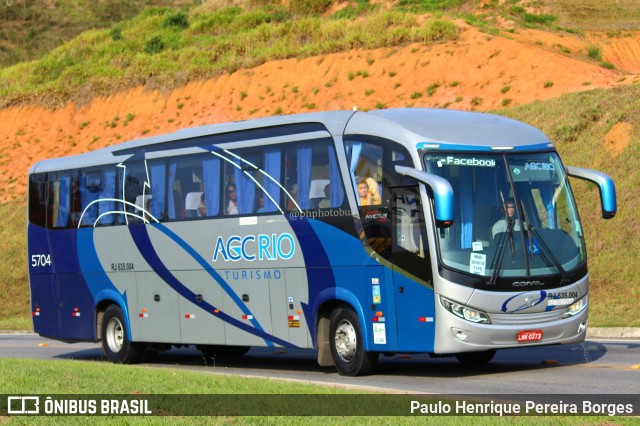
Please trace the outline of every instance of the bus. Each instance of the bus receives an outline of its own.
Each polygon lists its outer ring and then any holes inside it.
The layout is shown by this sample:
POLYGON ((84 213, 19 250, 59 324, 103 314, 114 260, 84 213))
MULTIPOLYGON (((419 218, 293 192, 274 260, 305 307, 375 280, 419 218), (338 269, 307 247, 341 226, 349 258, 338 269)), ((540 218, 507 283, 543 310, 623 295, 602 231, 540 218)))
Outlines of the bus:
POLYGON ((589 180, 598 186, 603 219, 616 214, 615 186, 604 173, 564 165, 549 138, 532 126, 502 116, 473 112, 413 108, 369 111, 332 111, 273 117, 198 127, 133 141, 74 156, 40 161, 29 169, 27 220, 30 295, 34 330, 42 336, 68 342, 100 342, 105 358, 116 363, 142 362, 171 347, 194 346, 206 356, 240 356, 253 347, 316 349, 319 366, 334 366, 340 374, 352 376, 373 373, 380 354, 427 353, 434 356, 454 356, 463 364, 488 363, 498 349, 583 342, 588 320, 589 290, 585 239, 568 176, 589 180))

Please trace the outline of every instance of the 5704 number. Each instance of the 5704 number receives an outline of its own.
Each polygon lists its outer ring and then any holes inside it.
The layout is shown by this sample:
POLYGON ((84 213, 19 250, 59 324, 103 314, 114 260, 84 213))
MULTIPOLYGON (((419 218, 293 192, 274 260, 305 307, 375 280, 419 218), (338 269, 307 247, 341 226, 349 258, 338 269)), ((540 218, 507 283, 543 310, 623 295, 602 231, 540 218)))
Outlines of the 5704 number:
POLYGON ((31 257, 31 266, 35 268, 36 267, 40 267, 51 266, 51 255, 49 254, 33 254, 31 257))

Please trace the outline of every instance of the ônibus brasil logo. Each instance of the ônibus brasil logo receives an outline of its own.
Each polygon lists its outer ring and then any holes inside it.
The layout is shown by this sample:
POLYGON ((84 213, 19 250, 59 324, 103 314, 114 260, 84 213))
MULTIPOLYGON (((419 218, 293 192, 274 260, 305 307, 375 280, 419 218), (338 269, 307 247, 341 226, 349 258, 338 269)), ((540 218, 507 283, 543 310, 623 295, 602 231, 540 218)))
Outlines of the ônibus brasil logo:
POLYGON ((217 261, 219 257, 226 261, 235 261, 244 260, 248 261, 261 260, 287 260, 293 257, 296 248, 295 241, 291 234, 287 233, 280 234, 270 234, 248 235, 243 237, 237 236, 226 237, 219 236, 216 241, 212 259, 213 262, 217 261))

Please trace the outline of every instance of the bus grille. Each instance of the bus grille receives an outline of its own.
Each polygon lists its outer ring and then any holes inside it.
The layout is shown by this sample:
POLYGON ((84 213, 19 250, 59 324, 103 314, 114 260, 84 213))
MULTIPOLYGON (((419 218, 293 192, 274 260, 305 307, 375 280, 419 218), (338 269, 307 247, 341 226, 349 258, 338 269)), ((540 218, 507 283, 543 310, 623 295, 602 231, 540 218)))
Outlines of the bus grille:
POLYGON ((489 314, 490 318, 492 324, 501 325, 528 325, 560 320, 562 317, 563 311, 548 311, 550 312, 545 312, 530 314, 520 314, 516 313, 510 314, 489 314))

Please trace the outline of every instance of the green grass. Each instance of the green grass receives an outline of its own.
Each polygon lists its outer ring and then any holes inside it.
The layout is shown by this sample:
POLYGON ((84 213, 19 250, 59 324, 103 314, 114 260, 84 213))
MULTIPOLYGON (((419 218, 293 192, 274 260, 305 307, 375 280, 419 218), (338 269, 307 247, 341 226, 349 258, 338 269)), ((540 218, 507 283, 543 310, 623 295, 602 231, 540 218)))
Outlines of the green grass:
POLYGON ((41 93, 47 93, 48 105, 57 105, 75 99, 81 88, 89 88, 94 95, 106 95, 122 89, 142 85, 154 87, 161 86, 165 90, 181 85, 190 80, 206 78, 244 68, 250 68, 271 60, 293 57, 306 57, 353 49, 367 49, 418 42, 427 44, 451 40, 457 38, 457 29, 452 20, 434 18, 420 24, 416 16, 397 11, 375 10, 369 13, 366 20, 330 19, 312 16, 293 19, 283 12, 283 6, 270 6, 244 11, 238 7, 228 7, 209 12, 202 7, 193 9, 189 15, 187 25, 166 25, 177 19, 175 11, 168 9, 149 9, 133 19, 119 23, 117 40, 109 29, 88 31, 46 55, 39 61, 20 64, 0 70, 0 106, 30 101, 43 101, 41 93))
MULTIPOLYGON (((87 93, 102 96, 139 85, 166 90, 181 86, 187 82, 255 66, 274 59, 299 58, 348 50, 395 46, 416 42, 428 44, 456 39, 457 31, 452 18, 460 18, 490 34, 500 35, 500 22, 508 18, 523 27, 567 28, 573 31, 598 27, 614 32, 640 28, 640 10, 633 0, 548 0, 548 13, 531 13, 517 0, 506 2, 472 2, 460 0, 401 0, 390 11, 363 0, 352 1, 340 11, 328 16, 332 2, 327 0, 309 0, 285 3, 269 0, 224 1, 170 0, 106 0, 99 2, 84 0, 59 0, 51 3, 53 7, 39 8, 25 0, 23 8, 7 6, 7 1, 0 4, 0 65, 18 64, 0 70, 0 107, 33 101, 56 107, 87 93), (171 8, 148 8, 134 18, 128 19, 148 5, 163 5, 171 8), (431 13, 426 22, 418 23, 419 13, 431 13), (30 53, 29 46, 38 46, 38 53, 30 53), (2 63, 2 54, 13 55, 2 63), (40 57, 35 63, 23 61, 40 57), (9 40, 9 47, 2 43, 3 38, 9 40), (23 56, 16 56, 16 52, 25 52, 23 56)), ((601 66, 609 68, 611 64, 603 62, 601 66)))
MULTIPOLYGON (((9 395, 21 394, 58 395, 119 395, 153 399, 150 395, 178 395, 170 403, 189 407, 189 395, 213 394, 218 395, 238 394, 243 395, 282 395, 282 399, 277 399, 279 407, 291 403, 296 410, 296 396, 317 395, 326 401, 328 395, 361 394, 365 392, 311 384, 289 382, 269 379, 247 378, 181 370, 109 364, 105 362, 55 361, 39 361, 15 359, 0 359, 0 374, 3 378, 3 393, 9 395)), ((154 424, 281 424, 285 422, 292 425, 305 424, 340 425, 380 424, 421 425, 469 425, 469 417, 437 416, 411 416, 407 407, 407 414, 401 417, 369 416, 336 416, 238 417, 223 416, 205 417, 138 417, 68 416, 50 417, 18 416, 2 418, 2 425, 65 424, 154 424)), ((538 417, 483 417, 475 416, 472 424, 483 425, 528 425, 532 423, 546 425, 599 424, 616 425, 633 424, 633 418, 612 417, 560 416, 538 417)), ((246 397, 238 397, 238 405, 248 402, 246 397)), ((399 397, 390 395, 389 399, 399 397)))
POLYGON ((189 6, 200 2, 193 0, 78 0, 32 1, 26 0, 10 1, 2 0, 0 4, 0 68, 26 61, 37 59, 63 43, 72 39, 82 32, 92 29, 108 27, 138 14, 146 7, 152 6, 177 7, 189 6))
POLYGON ((636 30, 640 29, 640 10, 637 0, 547 0, 546 2, 551 8, 554 14, 558 16, 557 24, 563 27, 580 31, 589 30, 595 30, 612 32, 636 30))
POLYGON ((0 217, 4 218, 0 231, 0 330, 27 330, 32 329, 30 314, 26 256, 26 216, 24 203, 7 203, 0 205, 0 217))

